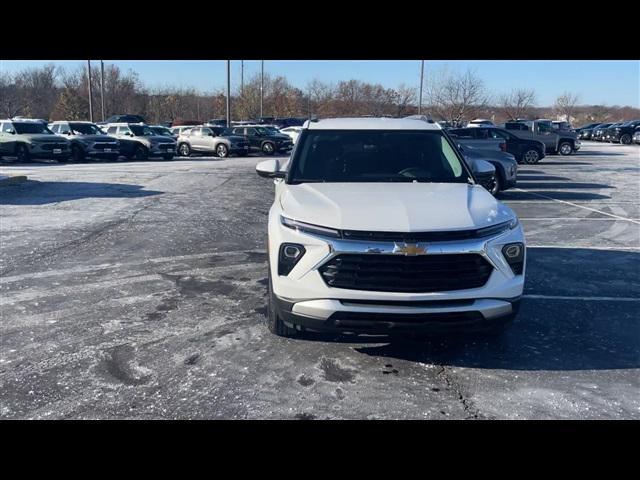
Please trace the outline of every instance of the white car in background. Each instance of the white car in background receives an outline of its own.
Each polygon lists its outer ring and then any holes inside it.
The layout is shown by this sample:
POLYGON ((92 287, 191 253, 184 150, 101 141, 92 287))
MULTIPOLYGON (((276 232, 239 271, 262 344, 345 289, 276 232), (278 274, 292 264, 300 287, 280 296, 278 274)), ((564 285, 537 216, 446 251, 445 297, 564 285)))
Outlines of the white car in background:
POLYGON ((382 118, 341 118, 306 121, 292 157, 282 164, 277 158, 259 163, 255 169, 260 176, 275 179, 275 198, 268 217, 268 329, 279 336, 294 336, 307 330, 358 333, 412 333, 447 330, 478 331, 499 331, 515 317, 523 291, 525 267, 525 238, 516 214, 483 188, 459 151, 439 125, 422 120, 382 118))
POLYGON ((280 132, 285 134, 289 136, 292 140, 293 144, 295 144, 299 135, 302 130, 303 127, 297 126, 290 126, 292 127, 287 127, 280 130, 280 132))

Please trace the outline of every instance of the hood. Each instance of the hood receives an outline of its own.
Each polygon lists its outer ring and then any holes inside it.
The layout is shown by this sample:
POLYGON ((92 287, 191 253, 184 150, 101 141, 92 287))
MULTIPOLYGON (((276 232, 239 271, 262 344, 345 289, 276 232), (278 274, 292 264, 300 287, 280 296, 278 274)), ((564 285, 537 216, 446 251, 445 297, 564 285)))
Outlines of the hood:
POLYGON ((480 185, 472 186, 467 184, 409 183, 304 183, 297 185, 288 185, 281 198, 282 213, 289 218, 313 224, 340 229, 407 232, 471 229, 480 228, 512 219, 515 215, 512 210, 499 202, 480 185))
POLYGON ((60 137, 54 134, 22 134, 22 136, 34 141, 45 143, 52 142, 60 143, 61 142, 68 142, 68 139, 60 137))
POLYGON ((269 137, 277 139, 286 140, 291 140, 291 139, 288 135, 280 133, 273 133, 275 134, 270 134, 269 137))
POLYGON ((93 142, 112 142, 116 140, 115 137, 110 136, 106 135, 101 135, 97 134, 99 135, 76 135, 75 138, 93 142))
POLYGON ((482 160, 493 162, 498 162, 506 167, 518 163, 512 154, 498 150, 481 149, 465 146, 463 151, 463 155, 467 161, 482 160))

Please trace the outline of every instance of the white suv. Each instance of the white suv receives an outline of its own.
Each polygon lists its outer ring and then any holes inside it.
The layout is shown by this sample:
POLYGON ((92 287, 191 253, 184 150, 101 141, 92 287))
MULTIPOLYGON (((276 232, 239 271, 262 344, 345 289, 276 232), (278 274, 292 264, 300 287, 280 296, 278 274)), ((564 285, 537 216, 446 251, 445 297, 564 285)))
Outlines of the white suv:
POLYGON ((523 290, 525 267, 525 238, 515 213, 480 186, 458 150, 439 125, 422 120, 379 118, 342 118, 306 122, 289 161, 268 160, 256 165, 258 175, 275 179, 275 199, 268 216, 269 295, 268 326, 273 333, 290 337, 306 330, 358 333, 416 333, 442 330, 499 331, 516 315, 523 290))

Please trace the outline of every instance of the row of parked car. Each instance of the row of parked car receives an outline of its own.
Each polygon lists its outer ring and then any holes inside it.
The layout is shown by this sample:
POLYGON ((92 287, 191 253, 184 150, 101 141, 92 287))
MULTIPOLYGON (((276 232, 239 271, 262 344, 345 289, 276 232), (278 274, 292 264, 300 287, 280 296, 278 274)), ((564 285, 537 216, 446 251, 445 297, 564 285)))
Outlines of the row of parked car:
POLYGON ((631 121, 615 123, 591 123, 575 130, 581 139, 603 142, 619 143, 627 145, 633 143, 640 144, 640 120, 631 120, 631 121))
POLYGON ((211 154, 221 157, 226 157, 231 154, 244 155, 254 152, 270 155, 289 152, 301 127, 285 127, 282 132, 275 126, 249 124, 228 128, 209 123, 169 128, 162 125, 148 125, 142 122, 105 122, 100 125, 85 121, 55 121, 50 123, 36 119, 13 118, 0 120, 0 156, 14 157, 21 162, 37 159, 49 159, 81 161, 94 158, 114 160, 122 156, 128 159, 144 160, 149 158, 158 157, 170 160, 176 155, 211 154))

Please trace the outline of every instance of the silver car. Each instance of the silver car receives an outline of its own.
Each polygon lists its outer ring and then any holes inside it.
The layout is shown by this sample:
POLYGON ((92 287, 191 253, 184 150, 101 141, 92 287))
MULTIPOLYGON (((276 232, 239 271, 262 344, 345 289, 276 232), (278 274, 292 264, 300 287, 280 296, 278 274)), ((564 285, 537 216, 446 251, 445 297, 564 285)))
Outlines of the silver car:
POLYGON ((71 142, 71 156, 74 161, 82 161, 86 158, 101 158, 113 160, 117 159, 120 153, 120 147, 117 139, 107 135, 95 124, 91 122, 81 121, 56 121, 49 124, 49 129, 59 136, 66 138, 71 142))
POLYGON ((177 142, 178 154, 182 156, 189 156, 194 153, 207 154, 214 154, 219 157, 223 158, 228 156, 229 154, 248 155, 249 151, 249 143, 241 136, 231 135, 230 130, 223 127, 209 126, 203 126, 199 127, 194 127, 180 135, 177 142))

